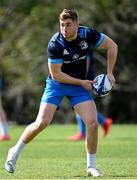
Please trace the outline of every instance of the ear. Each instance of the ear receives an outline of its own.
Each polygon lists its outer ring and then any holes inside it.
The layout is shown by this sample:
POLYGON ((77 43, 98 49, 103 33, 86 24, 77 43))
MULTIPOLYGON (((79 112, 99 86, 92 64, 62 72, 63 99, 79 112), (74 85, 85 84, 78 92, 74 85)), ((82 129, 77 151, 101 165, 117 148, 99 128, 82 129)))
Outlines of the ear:
POLYGON ((76 28, 78 31, 79 26, 78 22, 77 24, 76 22, 76 28))

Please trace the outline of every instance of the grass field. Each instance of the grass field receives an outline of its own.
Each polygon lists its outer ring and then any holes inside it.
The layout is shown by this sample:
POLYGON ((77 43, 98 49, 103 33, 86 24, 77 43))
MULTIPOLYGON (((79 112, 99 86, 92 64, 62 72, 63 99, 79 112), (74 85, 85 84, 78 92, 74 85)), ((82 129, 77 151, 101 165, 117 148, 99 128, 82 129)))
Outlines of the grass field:
MULTIPOLYGON (((8 142, 0 142, 0 179, 92 179, 86 176, 86 156, 84 146, 84 141, 78 142, 67 142, 67 136, 75 133, 77 129, 77 125, 51 125, 45 130, 34 140, 28 145, 24 149, 21 155, 18 160, 16 167, 16 172, 13 174, 7 173, 5 169, 4 170, 4 165, 7 154, 8 149, 16 142, 24 128, 20 126, 14 126, 10 129, 12 137, 12 140, 8 142)), ((97 167, 102 171, 104 175, 101 179, 137 179, 137 125, 113 125, 111 132, 105 139, 102 138, 101 129, 99 127, 99 141, 97 157, 97 167)))

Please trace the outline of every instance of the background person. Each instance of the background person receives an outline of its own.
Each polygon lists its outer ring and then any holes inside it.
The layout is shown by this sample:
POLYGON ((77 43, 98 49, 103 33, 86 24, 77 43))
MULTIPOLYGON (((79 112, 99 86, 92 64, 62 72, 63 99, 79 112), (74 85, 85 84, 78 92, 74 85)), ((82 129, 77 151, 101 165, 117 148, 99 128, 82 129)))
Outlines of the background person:
POLYGON ((2 92, 4 84, 4 80, 2 75, 0 72, 0 141, 6 141, 10 140, 10 136, 8 130, 8 126, 6 114, 3 107, 2 102, 2 92))

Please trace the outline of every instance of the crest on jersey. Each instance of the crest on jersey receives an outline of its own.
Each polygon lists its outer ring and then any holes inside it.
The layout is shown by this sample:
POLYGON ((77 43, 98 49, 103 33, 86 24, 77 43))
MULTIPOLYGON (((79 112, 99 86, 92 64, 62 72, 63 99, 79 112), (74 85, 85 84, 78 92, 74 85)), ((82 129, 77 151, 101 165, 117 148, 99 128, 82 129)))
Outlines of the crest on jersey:
POLYGON ((81 46, 81 49, 87 49, 88 47, 88 43, 86 41, 82 41, 82 43, 81 41, 79 45, 81 46))

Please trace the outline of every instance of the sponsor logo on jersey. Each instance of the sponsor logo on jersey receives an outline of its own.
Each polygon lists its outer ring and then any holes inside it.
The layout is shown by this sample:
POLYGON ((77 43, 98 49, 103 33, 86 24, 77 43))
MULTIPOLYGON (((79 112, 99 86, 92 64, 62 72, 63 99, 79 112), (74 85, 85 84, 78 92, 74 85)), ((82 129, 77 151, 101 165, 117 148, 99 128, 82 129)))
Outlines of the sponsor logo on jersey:
POLYGON ((63 63, 67 64, 77 62, 75 61, 85 60, 86 58, 86 56, 81 56, 80 58, 78 54, 76 54, 73 56, 73 60, 71 61, 64 61, 63 63))
POLYGON ((78 59, 79 58, 79 54, 74 54, 72 58, 74 60, 78 59))
POLYGON ((86 59, 86 56, 83 56, 78 59, 80 60, 86 59))

